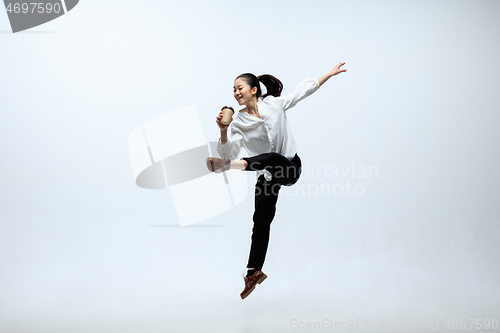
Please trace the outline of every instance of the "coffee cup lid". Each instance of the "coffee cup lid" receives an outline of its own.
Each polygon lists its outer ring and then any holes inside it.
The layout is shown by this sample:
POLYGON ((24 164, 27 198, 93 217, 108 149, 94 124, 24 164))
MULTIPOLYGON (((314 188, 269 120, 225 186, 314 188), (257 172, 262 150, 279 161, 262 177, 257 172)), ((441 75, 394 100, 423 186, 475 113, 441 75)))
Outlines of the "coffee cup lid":
POLYGON ((224 109, 230 109, 234 114, 234 109, 232 107, 228 106, 223 106, 225 107, 222 107, 221 111, 224 109))

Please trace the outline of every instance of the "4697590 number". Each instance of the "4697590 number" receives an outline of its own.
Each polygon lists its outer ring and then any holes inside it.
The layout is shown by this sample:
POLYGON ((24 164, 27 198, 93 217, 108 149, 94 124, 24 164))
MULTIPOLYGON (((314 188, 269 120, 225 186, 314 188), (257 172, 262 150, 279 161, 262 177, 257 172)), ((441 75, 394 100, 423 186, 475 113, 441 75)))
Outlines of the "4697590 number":
POLYGON ((42 14, 43 13, 59 13, 61 10, 61 6, 58 2, 53 5, 50 3, 9 3, 5 10, 9 13, 38 13, 42 14))
POLYGON ((447 320, 443 326, 447 329, 468 329, 466 328, 473 329, 471 328, 480 329, 494 329, 494 330, 498 329, 499 324, 497 319, 490 320, 488 319, 462 319, 458 320, 457 318, 452 320, 447 320))

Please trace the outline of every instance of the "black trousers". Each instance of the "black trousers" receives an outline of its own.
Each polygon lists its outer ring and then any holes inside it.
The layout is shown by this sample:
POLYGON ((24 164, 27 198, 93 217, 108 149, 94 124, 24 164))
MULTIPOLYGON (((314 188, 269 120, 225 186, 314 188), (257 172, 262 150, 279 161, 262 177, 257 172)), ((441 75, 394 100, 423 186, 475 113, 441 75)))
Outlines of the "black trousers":
POLYGON ((301 161, 297 153, 292 160, 291 160, 277 153, 266 153, 251 157, 242 159, 247 161, 248 165, 245 171, 254 171, 266 169, 272 174, 272 181, 267 181, 263 174, 259 177, 255 186, 255 211, 253 217, 253 223, 250 253, 247 267, 261 270, 264 263, 269 241, 270 231, 270 225, 274 218, 279 191, 282 186, 291 186, 297 182, 301 173, 301 161))

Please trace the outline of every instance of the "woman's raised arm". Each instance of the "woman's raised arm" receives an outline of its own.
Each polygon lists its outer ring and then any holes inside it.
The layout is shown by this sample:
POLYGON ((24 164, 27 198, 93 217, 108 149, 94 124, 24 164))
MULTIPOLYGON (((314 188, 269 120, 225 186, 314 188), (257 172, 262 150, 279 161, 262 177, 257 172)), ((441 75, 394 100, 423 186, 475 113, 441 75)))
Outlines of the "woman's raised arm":
POLYGON ((341 62, 336 66, 329 72, 318 79, 317 80, 320 85, 320 86, 324 83, 331 77, 336 75, 342 72, 346 72, 347 70, 345 69, 341 70, 340 67, 345 64, 345 62, 341 62))

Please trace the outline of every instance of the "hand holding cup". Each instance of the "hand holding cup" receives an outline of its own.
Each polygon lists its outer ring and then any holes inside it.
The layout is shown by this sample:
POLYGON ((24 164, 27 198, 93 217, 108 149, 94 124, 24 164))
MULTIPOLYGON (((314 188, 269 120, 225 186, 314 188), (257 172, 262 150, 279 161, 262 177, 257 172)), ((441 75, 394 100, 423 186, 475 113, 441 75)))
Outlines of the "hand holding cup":
POLYGON ((216 122, 220 129, 223 130, 227 130, 227 129, 229 125, 232 121, 232 115, 234 114, 234 110, 232 107, 224 106, 221 110, 219 114, 216 118, 216 122))

